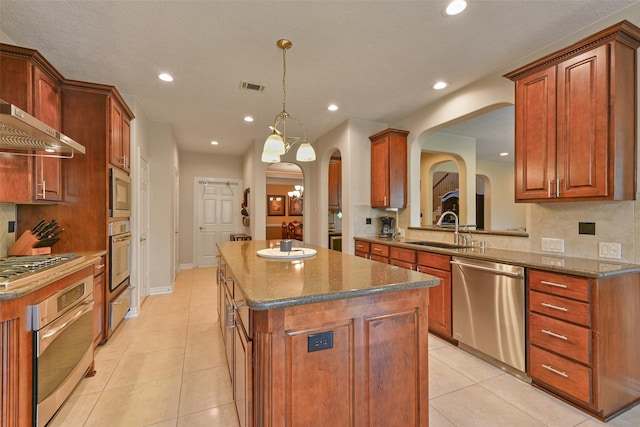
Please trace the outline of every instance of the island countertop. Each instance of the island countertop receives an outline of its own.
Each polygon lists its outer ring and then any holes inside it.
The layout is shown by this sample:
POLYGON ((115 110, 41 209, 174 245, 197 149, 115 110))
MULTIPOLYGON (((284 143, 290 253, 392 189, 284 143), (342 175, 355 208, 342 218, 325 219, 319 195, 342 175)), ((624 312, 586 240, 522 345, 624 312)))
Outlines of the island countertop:
POLYGON ((269 248, 273 241, 237 241, 224 243, 218 246, 219 252, 242 294, 249 308, 255 310, 265 310, 283 307, 405 290, 440 285, 440 279, 431 275, 368 260, 344 253, 294 241, 294 246, 315 249, 318 253, 312 257, 295 260, 285 260, 264 258, 257 255, 257 250, 269 248))

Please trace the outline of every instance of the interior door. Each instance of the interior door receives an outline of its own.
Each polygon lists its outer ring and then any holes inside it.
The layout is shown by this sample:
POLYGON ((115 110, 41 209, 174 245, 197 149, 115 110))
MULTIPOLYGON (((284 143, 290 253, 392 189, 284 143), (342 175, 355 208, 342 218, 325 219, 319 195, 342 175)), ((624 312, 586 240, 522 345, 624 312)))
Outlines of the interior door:
POLYGON ((239 182, 216 180, 204 180, 200 179, 196 187, 197 197, 194 198, 197 204, 196 208, 197 216, 195 235, 196 239, 196 250, 194 255, 195 267, 212 266, 216 265, 217 244, 230 240, 230 235, 236 232, 241 228, 240 219, 241 192, 239 182))

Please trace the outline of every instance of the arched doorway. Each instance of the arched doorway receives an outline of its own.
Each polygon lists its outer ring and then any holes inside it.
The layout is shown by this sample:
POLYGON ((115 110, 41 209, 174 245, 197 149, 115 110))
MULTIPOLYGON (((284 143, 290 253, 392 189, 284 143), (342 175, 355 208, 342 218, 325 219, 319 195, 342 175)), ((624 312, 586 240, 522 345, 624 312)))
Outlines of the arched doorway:
MULTIPOLYGON (((288 236, 283 236, 283 224, 287 230, 290 223, 298 227, 298 223, 301 234, 304 214, 304 175, 301 168, 295 163, 282 162, 269 165, 266 171, 266 200, 267 206, 266 229, 265 233, 266 239, 281 239, 288 236)), ((300 234, 298 239, 302 240, 302 235, 300 234)))

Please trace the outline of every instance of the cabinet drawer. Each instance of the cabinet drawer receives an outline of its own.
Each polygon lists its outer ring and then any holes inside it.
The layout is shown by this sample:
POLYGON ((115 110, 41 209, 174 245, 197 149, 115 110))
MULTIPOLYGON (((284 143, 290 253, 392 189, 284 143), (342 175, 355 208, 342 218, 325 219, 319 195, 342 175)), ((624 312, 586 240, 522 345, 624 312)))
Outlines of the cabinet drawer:
POLYGON ((590 319, 589 304, 569 299, 543 293, 531 291, 529 294, 530 311, 536 312, 567 321, 589 327, 590 325, 590 319))
POLYGON ((529 270, 529 285, 530 289, 553 294, 582 301, 589 302, 589 280, 585 278, 581 278, 545 272, 533 270, 529 270))
POLYGON ((529 335, 530 343, 586 364, 591 364, 590 339, 591 333, 590 329, 574 325, 566 322, 543 316, 532 313, 529 316, 529 335))
POLYGON ((392 258, 389 262, 389 264, 407 269, 414 270, 415 270, 415 264, 413 263, 392 258))
POLYGON ((389 246, 381 244, 373 243, 371 243, 370 248, 370 252, 372 255, 376 255, 386 257, 390 256, 389 255, 389 246))
POLYGON ((356 240, 355 243, 355 251, 358 252, 362 252, 369 253, 370 251, 370 244, 367 242, 360 241, 356 240))
POLYGON ((100 261, 94 264, 94 269, 93 273, 95 277, 96 276, 105 272, 106 263, 105 262, 105 257, 101 255, 100 260, 100 261))
POLYGON ((529 346, 529 374, 534 380, 538 380, 568 395, 587 403, 591 403, 591 369, 581 365, 532 346, 529 346))
POLYGON ((422 266, 434 268, 441 270, 447 271, 451 271, 451 263, 450 265, 451 258, 450 256, 420 251, 418 251, 417 256, 418 264, 422 266))
POLYGON ((396 247, 390 247, 390 256, 392 259, 404 261, 408 263, 415 264, 416 260, 416 251, 414 250, 396 247))
POLYGON ((354 254, 356 256, 369 259, 369 253, 367 252, 359 251, 355 251, 354 254))
POLYGON ((369 258, 372 260, 384 263, 389 263, 389 259, 388 257, 376 255, 372 253, 369 258))

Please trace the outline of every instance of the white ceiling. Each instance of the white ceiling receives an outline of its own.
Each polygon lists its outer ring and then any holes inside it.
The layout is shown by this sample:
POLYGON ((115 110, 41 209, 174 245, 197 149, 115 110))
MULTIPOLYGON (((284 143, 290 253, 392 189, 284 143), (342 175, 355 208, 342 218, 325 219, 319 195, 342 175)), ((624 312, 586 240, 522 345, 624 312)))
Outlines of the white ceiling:
MULTIPOLYGON (((349 118, 390 123, 487 75, 508 72, 522 58, 638 1, 624 0, 470 0, 467 10, 457 17, 445 17, 442 13, 446 0, 396 1, 74 1, 0 0, 0 28, 15 44, 39 50, 66 78, 115 85, 122 93, 136 96, 148 120, 170 122, 179 147, 184 150, 240 156, 254 140, 264 140, 274 119, 282 107, 282 51, 274 45, 279 38, 292 39, 294 47, 287 52, 287 111, 306 125, 308 137, 317 138, 349 118), (239 89, 241 80, 267 86, 263 93, 239 89), (176 81, 166 84, 156 78, 160 72, 172 72, 176 81), (435 92, 431 87, 438 79, 450 82, 449 88, 435 92), (337 112, 326 111, 331 102, 341 107, 337 112), (244 123, 243 116, 254 115, 254 123, 244 123), (215 147, 208 143, 214 139, 221 143, 215 147)), ((513 139, 512 117, 509 130, 488 138, 483 134, 494 132, 496 128, 478 120, 443 131, 478 137, 480 154, 482 142, 495 150, 495 140, 513 139)), ((498 117, 494 114, 487 123, 494 125, 498 117)))

